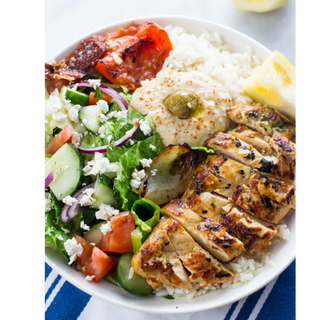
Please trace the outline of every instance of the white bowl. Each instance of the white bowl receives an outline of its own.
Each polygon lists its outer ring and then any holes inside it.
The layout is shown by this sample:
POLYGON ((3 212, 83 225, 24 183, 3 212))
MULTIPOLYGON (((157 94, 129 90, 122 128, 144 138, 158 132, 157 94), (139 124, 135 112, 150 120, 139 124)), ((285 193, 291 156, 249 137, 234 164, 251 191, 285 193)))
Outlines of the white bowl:
MULTIPOLYGON (((202 296, 190 300, 186 298, 178 298, 173 300, 169 300, 151 295, 142 297, 131 294, 122 289, 104 281, 96 283, 86 281, 83 273, 77 271, 69 266, 60 252, 55 252, 46 248, 46 262, 63 277, 72 284, 88 294, 110 303, 134 310, 152 313, 173 314, 197 312, 220 307, 237 301, 255 292, 267 284, 275 278, 287 268, 295 258, 295 237, 296 233, 295 224, 295 213, 290 213, 286 220, 286 222, 291 232, 290 240, 281 242, 269 248, 272 252, 271 259, 275 262, 275 266, 265 266, 264 270, 253 278, 254 279, 235 289, 221 289, 217 291, 212 291, 202 296)), ((176 16, 158 17, 144 17, 131 20, 122 21, 115 24, 109 25, 104 28, 83 36, 82 40, 92 34, 105 34, 106 32, 115 31, 122 27, 126 26, 131 22, 141 23, 147 21, 153 21, 164 27, 168 25, 180 26, 184 28, 189 32, 199 35, 206 30, 212 33, 217 31, 224 41, 233 47, 235 51, 245 51, 247 45, 251 46, 255 55, 262 61, 267 58, 271 52, 265 47, 251 38, 233 29, 212 22, 193 18, 176 16)), ((80 39, 64 50, 54 59, 58 61, 67 56, 70 52, 74 50, 81 39, 80 39)))

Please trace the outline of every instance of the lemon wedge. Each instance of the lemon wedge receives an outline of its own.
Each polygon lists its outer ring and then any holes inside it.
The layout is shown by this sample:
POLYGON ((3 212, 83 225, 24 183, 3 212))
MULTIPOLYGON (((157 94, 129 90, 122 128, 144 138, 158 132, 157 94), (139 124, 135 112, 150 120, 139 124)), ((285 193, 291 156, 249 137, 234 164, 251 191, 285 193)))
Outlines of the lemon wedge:
POLYGON ((232 0, 235 5, 240 9, 245 11, 260 12, 268 12, 279 8, 286 4, 289 0, 232 0))
POLYGON ((270 55, 262 65, 254 69, 253 70, 251 76, 244 80, 242 88, 252 99, 275 109, 293 119, 295 119, 295 75, 296 71, 294 66, 285 58, 286 57, 277 50, 270 55))

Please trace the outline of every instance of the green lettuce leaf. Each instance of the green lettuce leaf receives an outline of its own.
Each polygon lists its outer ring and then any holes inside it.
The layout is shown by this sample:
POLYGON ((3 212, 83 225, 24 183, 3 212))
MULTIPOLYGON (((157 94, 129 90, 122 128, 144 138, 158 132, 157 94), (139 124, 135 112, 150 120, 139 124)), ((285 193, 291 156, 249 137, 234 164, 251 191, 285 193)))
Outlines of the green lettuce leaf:
POLYGON ((66 240, 71 239, 70 236, 64 233, 56 222, 56 216, 55 209, 45 213, 45 246, 50 248, 54 250, 58 250, 63 254, 67 261, 69 260, 69 257, 64 247, 64 244, 66 240))
POLYGON ((149 158, 153 159, 164 147, 164 146, 159 135, 155 134, 156 135, 151 136, 144 140, 139 142, 127 150, 119 159, 120 164, 115 181, 115 187, 119 192, 119 196, 122 202, 122 209, 126 210, 130 210, 133 203, 139 198, 137 194, 132 191, 130 184, 131 176, 135 168, 141 168, 140 159, 149 158), (155 146, 155 150, 150 149, 150 145, 155 146))
POLYGON ((68 261, 69 257, 65 250, 64 245, 65 241, 71 238, 69 235, 72 235, 76 232, 81 234, 84 231, 80 229, 80 221, 85 220, 88 224, 90 219, 93 220, 92 213, 88 214, 86 212, 86 219, 80 214, 75 217, 70 221, 66 223, 62 222, 61 217, 61 212, 64 205, 61 201, 57 200, 54 194, 50 191, 51 198, 51 202, 53 209, 45 214, 45 246, 50 248, 54 250, 60 250, 68 261), (64 230, 69 230, 68 234, 65 233, 64 230))
POLYGON ((109 162, 119 162, 121 156, 128 151, 128 148, 124 147, 125 146, 121 146, 119 147, 107 147, 107 152, 105 153, 106 157, 111 161, 109 162))

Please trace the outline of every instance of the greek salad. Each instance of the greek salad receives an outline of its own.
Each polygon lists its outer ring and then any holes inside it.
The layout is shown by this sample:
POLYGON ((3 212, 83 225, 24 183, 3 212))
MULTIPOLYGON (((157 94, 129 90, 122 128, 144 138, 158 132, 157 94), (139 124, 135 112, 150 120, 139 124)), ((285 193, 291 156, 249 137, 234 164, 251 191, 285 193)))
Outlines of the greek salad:
POLYGON ((153 290, 144 278, 134 273, 131 264, 131 257, 140 247, 160 218, 160 208, 150 200, 143 198, 139 199, 139 185, 146 176, 145 170, 164 147, 151 119, 143 116, 130 107, 132 92, 140 85, 140 81, 153 78, 161 68, 171 49, 171 43, 165 31, 154 23, 149 22, 138 26, 132 26, 104 36, 94 36, 80 42, 79 46, 67 57, 58 63, 46 63, 45 74, 46 83, 45 100, 45 246, 60 251, 69 265, 84 273, 86 280, 96 282, 106 280, 132 293, 142 295, 150 294, 153 290))

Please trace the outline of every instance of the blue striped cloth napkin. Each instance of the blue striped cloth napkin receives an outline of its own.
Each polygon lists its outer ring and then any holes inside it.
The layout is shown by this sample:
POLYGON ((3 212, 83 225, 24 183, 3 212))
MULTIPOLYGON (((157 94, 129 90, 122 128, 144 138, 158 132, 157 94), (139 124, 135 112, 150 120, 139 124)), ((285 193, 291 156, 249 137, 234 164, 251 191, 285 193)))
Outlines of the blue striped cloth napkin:
POLYGON ((192 314, 172 315, 161 315, 147 314, 118 307, 105 302, 91 296, 83 292, 72 285, 55 272, 52 268, 45 263, 45 320, 106 320, 121 320, 125 319, 136 320, 155 320, 174 319, 203 320, 207 319, 224 320, 295 320, 295 260, 282 274, 266 286, 255 293, 232 304, 216 309, 192 314))

